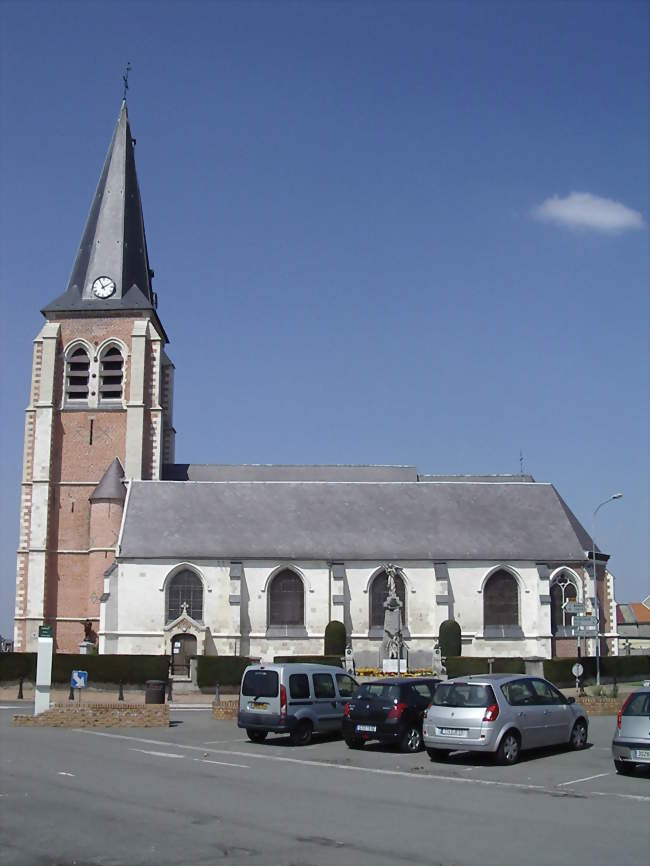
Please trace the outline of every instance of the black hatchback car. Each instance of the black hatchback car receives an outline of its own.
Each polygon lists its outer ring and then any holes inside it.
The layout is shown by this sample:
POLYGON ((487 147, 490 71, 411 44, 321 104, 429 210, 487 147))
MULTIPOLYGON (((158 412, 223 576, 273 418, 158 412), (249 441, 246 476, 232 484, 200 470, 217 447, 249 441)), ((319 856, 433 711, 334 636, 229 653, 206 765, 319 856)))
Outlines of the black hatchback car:
POLYGON ((393 678, 365 683, 359 686, 345 706, 342 727, 343 736, 349 748, 360 748, 366 741, 375 740, 385 743, 397 743, 403 752, 417 752, 423 748, 422 725, 423 715, 429 704, 440 680, 433 678, 393 678))

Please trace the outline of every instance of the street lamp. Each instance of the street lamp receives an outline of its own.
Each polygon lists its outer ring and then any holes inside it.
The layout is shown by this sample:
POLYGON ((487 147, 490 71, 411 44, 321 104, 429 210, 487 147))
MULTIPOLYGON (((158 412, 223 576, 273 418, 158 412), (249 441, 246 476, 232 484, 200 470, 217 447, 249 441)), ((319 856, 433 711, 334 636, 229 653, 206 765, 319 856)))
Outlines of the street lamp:
POLYGON ((593 512, 592 521, 592 562, 594 585, 594 597, 596 609, 597 626, 596 641, 596 684, 600 686, 600 607, 598 597, 597 583, 596 562, 595 523, 597 512, 605 505, 614 500, 622 498, 623 493, 617 493, 600 503, 593 512))

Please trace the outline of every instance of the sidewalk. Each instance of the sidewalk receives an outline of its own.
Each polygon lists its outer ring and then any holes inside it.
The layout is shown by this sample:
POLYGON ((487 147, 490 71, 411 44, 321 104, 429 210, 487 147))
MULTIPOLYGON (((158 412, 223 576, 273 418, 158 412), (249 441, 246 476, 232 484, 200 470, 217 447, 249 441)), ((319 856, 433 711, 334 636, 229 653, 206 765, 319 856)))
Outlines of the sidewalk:
MULTIPOLYGON (((119 689, 117 687, 109 689, 88 688, 80 690, 81 696, 75 689, 74 700, 83 704, 109 704, 118 702, 119 689)), ((214 697, 213 691, 207 694, 199 692, 182 693, 176 694, 172 691, 172 704, 204 706, 211 707, 214 697)), ((135 704, 145 704, 145 692, 143 687, 123 687, 124 703, 135 704)), ((21 703, 17 698, 18 690, 17 683, 10 686, 0 686, 0 701, 11 702, 17 705, 21 703)), ((58 704, 66 704, 69 700, 70 687, 58 687, 51 688, 50 697, 51 703, 58 704)), ((23 686, 23 698, 26 704, 34 701, 35 689, 33 684, 25 682, 23 686)), ((223 700, 231 697, 222 692, 223 700)))

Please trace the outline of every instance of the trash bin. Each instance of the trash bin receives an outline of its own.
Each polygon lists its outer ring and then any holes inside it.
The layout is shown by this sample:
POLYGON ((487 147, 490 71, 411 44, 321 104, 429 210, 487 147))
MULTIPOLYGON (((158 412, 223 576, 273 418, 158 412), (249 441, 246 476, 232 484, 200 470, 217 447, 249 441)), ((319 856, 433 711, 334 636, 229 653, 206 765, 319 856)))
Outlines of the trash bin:
POLYGON ((158 680, 150 680, 145 682, 145 704, 165 704, 165 682, 158 680))

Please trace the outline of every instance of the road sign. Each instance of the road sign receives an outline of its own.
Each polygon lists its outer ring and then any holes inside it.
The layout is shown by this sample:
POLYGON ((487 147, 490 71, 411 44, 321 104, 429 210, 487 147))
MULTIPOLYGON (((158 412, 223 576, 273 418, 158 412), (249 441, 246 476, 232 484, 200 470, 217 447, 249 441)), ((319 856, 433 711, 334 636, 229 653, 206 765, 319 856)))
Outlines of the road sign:
POLYGON ((82 688, 86 688, 88 675, 86 671, 77 671, 73 670, 71 677, 71 687, 79 689, 82 688))
POLYGON ((38 637, 46 637, 53 638, 53 627, 50 625, 41 625, 38 629, 38 637))
POLYGON ((567 601, 564 606, 565 611, 570 614, 584 614, 586 610, 585 603, 572 601, 567 601))
POLYGON ((581 677, 584 671, 583 664, 577 663, 572 666, 572 672, 573 676, 577 678, 581 677))
POLYGON ((597 628, 598 624, 598 619, 596 616, 578 615, 573 618, 573 626, 579 629, 593 629, 597 628))

